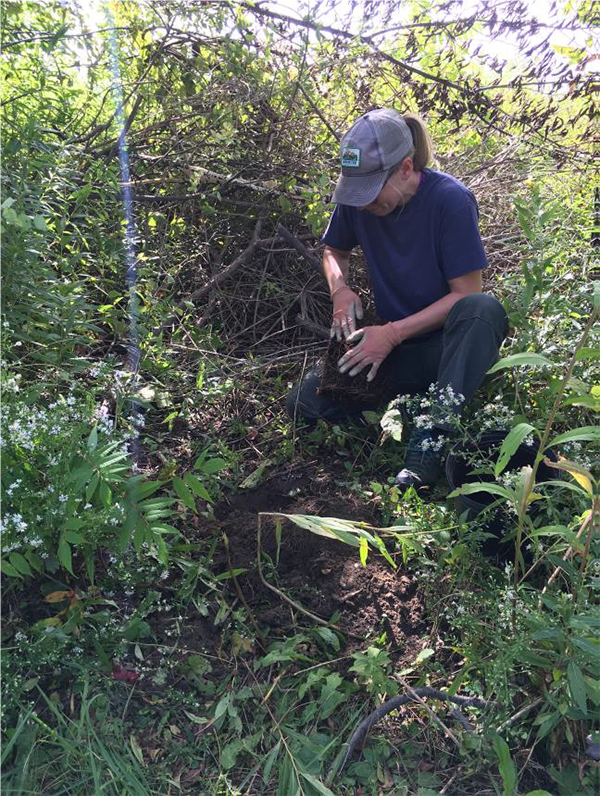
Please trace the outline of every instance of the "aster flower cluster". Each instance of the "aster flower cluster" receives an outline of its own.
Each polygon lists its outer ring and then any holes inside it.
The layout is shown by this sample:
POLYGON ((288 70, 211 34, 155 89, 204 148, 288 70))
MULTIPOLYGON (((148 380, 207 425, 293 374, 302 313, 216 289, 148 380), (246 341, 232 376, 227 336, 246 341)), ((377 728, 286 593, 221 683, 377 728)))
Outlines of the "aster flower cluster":
MULTIPOLYGON (((2 481, 3 516, 0 526, 0 549, 9 575, 15 566, 22 575, 29 569, 55 568, 57 550, 61 536, 66 530, 71 530, 71 543, 98 544, 100 539, 113 536, 124 520, 125 507, 116 494, 110 504, 97 499, 87 483, 77 486, 72 473, 87 455, 87 440, 93 427, 97 428, 99 449, 110 442, 115 446, 114 451, 127 452, 125 436, 115 430, 113 421, 106 407, 96 405, 89 395, 78 396, 73 390, 47 398, 34 386, 23 387, 19 377, 5 374, 2 378, 3 404, 0 425, 3 466, 2 481)), ((123 455, 122 474, 128 470, 127 459, 123 455)))
MULTIPOLYGON (((409 416, 416 429, 432 430, 435 426, 453 430, 460 428, 460 416, 465 400, 464 395, 455 391, 451 384, 441 387, 436 384, 431 384, 425 395, 400 395, 391 403, 382 421, 382 427, 396 439, 400 439, 400 432, 403 416, 409 416)), ((421 446, 423 450, 441 451, 447 441, 443 437, 422 440, 421 446)))

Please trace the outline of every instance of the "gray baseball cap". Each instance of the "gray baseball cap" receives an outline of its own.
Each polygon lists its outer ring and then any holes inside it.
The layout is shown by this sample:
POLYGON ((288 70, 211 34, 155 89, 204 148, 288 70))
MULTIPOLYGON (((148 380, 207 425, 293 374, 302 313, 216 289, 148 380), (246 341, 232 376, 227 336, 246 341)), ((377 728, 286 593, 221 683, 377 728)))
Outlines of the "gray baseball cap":
POLYGON ((341 139, 341 173, 332 197, 334 203, 360 207, 370 204, 377 196, 384 184, 391 169, 403 160, 412 150, 414 146, 411 132, 405 120, 396 110, 386 108, 371 111, 361 116, 341 139))

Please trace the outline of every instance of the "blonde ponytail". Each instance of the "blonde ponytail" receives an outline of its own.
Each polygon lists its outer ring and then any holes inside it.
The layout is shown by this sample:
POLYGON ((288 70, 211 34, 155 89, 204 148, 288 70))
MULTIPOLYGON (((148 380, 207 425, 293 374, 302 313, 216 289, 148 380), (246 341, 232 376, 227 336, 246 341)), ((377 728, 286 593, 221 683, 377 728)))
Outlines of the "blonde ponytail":
POLYGON ((431 138, 423 120, 418 114, 412 113, 404 113, 403 117, 407 124, 411 132, 414 144, 414 152, 412 156, 414 170, 419 171, 426 167, 432 159, 433 153, 433 147, 431 138))

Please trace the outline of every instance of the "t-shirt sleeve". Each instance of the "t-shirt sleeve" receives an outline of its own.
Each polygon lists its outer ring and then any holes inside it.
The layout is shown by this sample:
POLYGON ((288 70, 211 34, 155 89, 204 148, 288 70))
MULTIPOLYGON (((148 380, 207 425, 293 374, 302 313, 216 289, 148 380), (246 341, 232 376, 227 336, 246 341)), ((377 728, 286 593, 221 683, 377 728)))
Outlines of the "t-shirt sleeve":
POLYGON ((481 270, 487 267, 488 263, 478 227, 478 208, 474 195, 469 191, 464 189, 449 191, 441 208, 440 260, 445 279, 450 280, 476 270, 481 270))
POLYGON ((323 244, 342 251, 350 251, 359 244, 358 242, 351 217, 351 209, 343 205, 337 205, 331 217, 327 228, 322 237, 323 244))

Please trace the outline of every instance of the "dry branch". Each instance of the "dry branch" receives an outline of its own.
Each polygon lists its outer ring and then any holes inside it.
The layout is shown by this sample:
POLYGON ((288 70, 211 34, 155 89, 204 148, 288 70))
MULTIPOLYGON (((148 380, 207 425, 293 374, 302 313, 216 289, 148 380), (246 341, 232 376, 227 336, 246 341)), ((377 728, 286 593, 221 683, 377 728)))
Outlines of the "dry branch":
POLYGON ((279 223, 277 230, 279 235, 301 255, 319 274, 323 275, 322 265, 314 254, 308 250, 300 240, 279 223))

